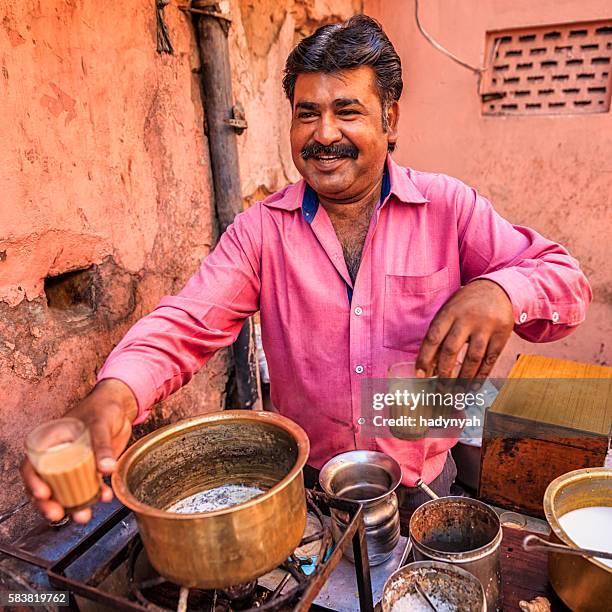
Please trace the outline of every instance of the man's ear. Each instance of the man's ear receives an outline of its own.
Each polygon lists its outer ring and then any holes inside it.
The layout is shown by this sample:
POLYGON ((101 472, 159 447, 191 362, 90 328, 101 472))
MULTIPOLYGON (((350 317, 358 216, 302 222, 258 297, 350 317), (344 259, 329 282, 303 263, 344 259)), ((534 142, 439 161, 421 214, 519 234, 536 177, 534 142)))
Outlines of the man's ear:
POLYGON ((388 107, 386 111, 387 127, 387 131, 388 139, 389 143, 395 144, 398 138, 399 110, 399 104, 397 101, 393 101, 388 107))

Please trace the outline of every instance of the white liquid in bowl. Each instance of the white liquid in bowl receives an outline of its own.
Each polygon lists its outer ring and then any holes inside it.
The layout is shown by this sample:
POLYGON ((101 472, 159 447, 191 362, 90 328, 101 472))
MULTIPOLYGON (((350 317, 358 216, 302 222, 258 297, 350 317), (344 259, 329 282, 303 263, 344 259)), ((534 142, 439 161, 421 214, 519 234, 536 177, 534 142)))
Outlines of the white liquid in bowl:
POLYGON ((207 512, 228 508, 245 502, 264 493, 263 489, 256 487, 237 484, 228 484, 208 490, 196 493, 176 502, 165 510, 171 512, 185 514, 207 512))
MULTIPOLYGON (((576 509, 565 514, 559 518, 559 524, 565 532, 579 548, 589 548, 605 552, 612 552, 612 506, 596 506, 576 509)), ((612 560, 595 558, 599 561, 612 568, 612 560)))

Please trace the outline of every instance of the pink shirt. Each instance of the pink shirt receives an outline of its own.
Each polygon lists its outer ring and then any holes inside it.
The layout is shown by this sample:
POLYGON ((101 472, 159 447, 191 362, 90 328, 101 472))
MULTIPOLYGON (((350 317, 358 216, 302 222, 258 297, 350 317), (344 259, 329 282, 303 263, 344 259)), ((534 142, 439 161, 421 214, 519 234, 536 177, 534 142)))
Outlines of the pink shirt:
POLYGON ((131 387, 140 406, 136 424, 147 419, 151 406, 186 384, 215 351, 234 342, 245 318, 260 310, 263 344, 269 367, 272 400, 278 411, 302 425, 312 443, 309 463, 318 468, 335 454, 357 448, 378 449, 396 458, 403 467, 403 483, 412 486, 419 477, 429 483, 440 473, 455 438, 412 440, 367 438, 359 431, 361 381, 366 377, 385 377, 391 363, 413 361, 435 311, 459 288, 475 278, 489 278, 503 287, 512 302, 517 334, 537 343, 561 339, 583 321, 592 292, 576 261, 561 247, 530 229, 510 224, 496 213, 489 202, 455 178, 402 168, 388 158, 389 192, 373 215, 355 285, 351 282, 340 245, 326 211, 314 201, 303 180, 276 193, 237 216, 214 249, 178 295, 165 297, 153 312, 136 323, 109 356, 98 378, 118 378, 131 387))

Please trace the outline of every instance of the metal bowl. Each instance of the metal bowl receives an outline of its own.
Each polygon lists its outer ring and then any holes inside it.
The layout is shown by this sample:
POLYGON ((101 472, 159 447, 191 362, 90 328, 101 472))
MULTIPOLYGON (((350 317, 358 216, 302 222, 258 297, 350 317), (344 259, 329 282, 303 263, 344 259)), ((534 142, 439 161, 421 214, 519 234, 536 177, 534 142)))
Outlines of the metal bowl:
POLYGON ((123 454, 111 482, 118 499, 135 513, 143 543, 151 564, 164 577, 183 586, 209 589, 226 587, 250 581, 266 573, 284 561, 300 542, 306 525, 306 505, 302 470, 310 453, 307 435, 297 424, 276 413, 237 410, 211 413, 166 426, 141 439, 123 454), (208 512, 182 514, 166 511, 172 504, 193 494, 228 484, 238 484, 262 488, 265 493, 238 505, 208 512))
MULTIPOLYGON (((554 589, 566 605, 573 610, 584 612, 600 612, 604 601, 612 602, 612 568, 594 558, 555 553, 550 552, 549 557, 549 579, 554 589)), ((612 506, 612 468, 586 468, 566 473, 552 481, 547 488, 544 497, 544 511, 551 528, 554 539, 568 546, 577 546, 559 524, 559 518, 570 511, 585 507, 600 506, 612 506)))
POLYGON ((403 597, 407 596, 416 601, 422 600, 422 608, 430 609, 427 602, 417 589, 416 585, 436 602, 446 604, 458 612, 486 612, 486 602, 483 587, 479 580, 470 573, 458 567, 445 563, 433 561, 419 561, 407 565, 394 572, 387 580, 384 586, 381 604, 383 612, 391 612, 395 604, 403 597))

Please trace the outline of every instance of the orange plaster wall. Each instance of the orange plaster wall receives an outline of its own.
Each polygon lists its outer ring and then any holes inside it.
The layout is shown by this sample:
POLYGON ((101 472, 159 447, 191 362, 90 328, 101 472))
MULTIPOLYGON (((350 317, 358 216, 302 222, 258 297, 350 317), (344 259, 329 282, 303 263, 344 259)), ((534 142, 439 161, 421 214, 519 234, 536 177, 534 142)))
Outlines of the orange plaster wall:
MULTIPOLYGON (((155 11, 153 2, 33 1, 15 2, 0 0, 0 252, 0 471, 2 478, 0 508, 2 512, 23 495, 16 467, 21 459, 24 435, 38 422, 62 414, 90 390, 103 360, 133 322, 153 308, 163 294, 178 290, 215 243, 214 210, 199 84, 199 58, 189 22, 177 9, 167 11, 166 17, 175 51, 174 56, 156 54, 155 11), (49 309, 43 288, 44 278, 92 265, 97 266, 96 305, 93 311, 49 309)), ((226 356, 222 352, 186 387, 157 409, 154 424, 222 406, 226 375, 226 356)))
MULTIPOLYGON (((395 157, 400 163, 422 170, 446 173, 462 179, 492 201, 497 210, 515 224, 530 226, 546 236, 563 244, 580 262, 594 289, 594 300, 585 323, 572 335, 556 343, 533 345, 513 336, 497 367, 498 376, 506 373, 518 353, 535 353, 601 364, 612 363, 612 268, 609 263, 612 214, 612 113, 560 116, 485 117, 481 115, 476 76, 432 47, 415 27, 414 0, 365 0, 364 11, 381 22, 401 57, 404 71, 404 92, 401 102, 400 140, 395 157)), ((421 22, 426 31, 451 52, 472 65, 484 66, 485 32, 494 30, 611 18, 610 4, 604 0, 570 1, 491 0, 486 2, 471 0, 430 0, 419 2, 421 22)))

